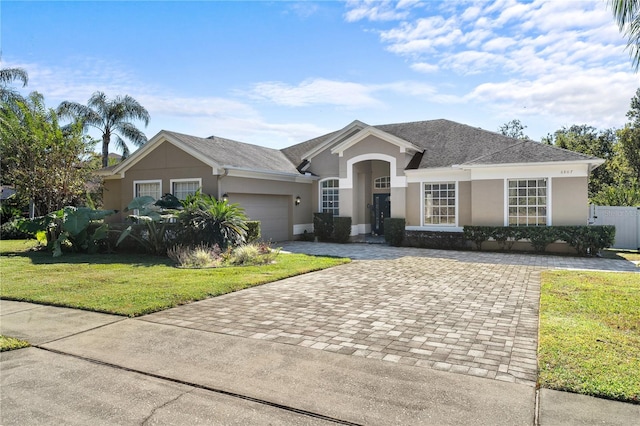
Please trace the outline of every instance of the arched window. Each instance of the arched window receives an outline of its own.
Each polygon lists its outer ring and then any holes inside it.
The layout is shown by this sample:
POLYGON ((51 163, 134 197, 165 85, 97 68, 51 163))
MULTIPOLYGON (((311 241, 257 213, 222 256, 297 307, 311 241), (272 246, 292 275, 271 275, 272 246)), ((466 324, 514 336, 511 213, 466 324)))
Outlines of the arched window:
POLYGON ((320 208, 321 212, 331 213, 335 216, 339 216, 339 180, 334 178, 326 179, 320 182, 320 208))
POLYGON ((374 181, 374 188, 377 189, 386 189, 390 188, 390 176, 385 176, 377 178, 374 181))

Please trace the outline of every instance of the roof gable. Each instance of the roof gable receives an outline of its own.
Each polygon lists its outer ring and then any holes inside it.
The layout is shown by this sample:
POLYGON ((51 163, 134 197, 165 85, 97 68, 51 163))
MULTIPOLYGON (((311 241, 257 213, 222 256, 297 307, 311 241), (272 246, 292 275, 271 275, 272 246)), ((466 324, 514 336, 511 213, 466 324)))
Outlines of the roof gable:
POLYGON ((113 169, 112 174, 122 174, 131 168, 163 142, 171 143, 195 158, 212 167, 214 174, 221 173, 223 168, 247 169, 255 172, 299 174, 294 165, 280 150, 253 145, 213 136, 209 138, 203 138, 162 130, 131 156, 113 169))
POLYGON ((342 156, 343 152, 369 136, 373 136, 399 147, 401 152, 411 151, 416 152, 420 152, 423 150, 411 143, 403 139, 372 126, 368 126, 354 134, 350 137, 337 145, 331 150, 332 154, 338 154, 342 156))

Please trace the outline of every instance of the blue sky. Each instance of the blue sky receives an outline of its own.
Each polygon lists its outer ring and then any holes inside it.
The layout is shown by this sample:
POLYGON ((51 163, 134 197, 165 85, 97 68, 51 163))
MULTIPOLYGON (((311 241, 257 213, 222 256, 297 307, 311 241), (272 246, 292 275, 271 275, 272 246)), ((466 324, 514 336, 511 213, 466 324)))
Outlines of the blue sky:
POLYGON ((444 118, 494 131, 514 118, 526 125, 525 133, 536 140, 566 125, 587 124, 600 129, 624 126, 631 98, 640 85, 639 74, 634 74, 624 41, 604 0, 584 1, 444 1, 248 2, 90 1, 40 2, 3 0, 0 4, 2 67, 24 67, 31 77, 25 93, 36 90, 44 94, 48 106, 55 107, 64 100, 85 103, 94 91, 103 91, 109 96, 130 94, 148 109, 152 119, 145 132, 149 138, 164 129, 200 136, 213 135, 280 148, 344 127, 356 118, 371 125, 444 118))

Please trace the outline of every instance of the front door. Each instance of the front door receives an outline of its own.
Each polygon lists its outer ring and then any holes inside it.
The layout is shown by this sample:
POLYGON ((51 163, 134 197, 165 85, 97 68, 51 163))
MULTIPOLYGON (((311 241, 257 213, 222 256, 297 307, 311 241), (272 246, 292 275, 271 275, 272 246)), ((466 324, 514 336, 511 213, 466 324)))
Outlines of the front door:
POLYGON ((377 235, 384 235, 384 219, 390 216, 390 194, 373 194, 373 209, 372 232, 377 235))

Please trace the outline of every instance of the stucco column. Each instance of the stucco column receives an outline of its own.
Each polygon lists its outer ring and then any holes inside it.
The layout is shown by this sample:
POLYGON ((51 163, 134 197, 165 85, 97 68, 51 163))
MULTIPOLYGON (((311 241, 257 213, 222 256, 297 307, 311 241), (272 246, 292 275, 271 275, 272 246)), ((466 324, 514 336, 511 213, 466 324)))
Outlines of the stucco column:
POLYGON ((391 218, 406 218, 406 187, 392 187, 390 192, 391 196, 391 218))

